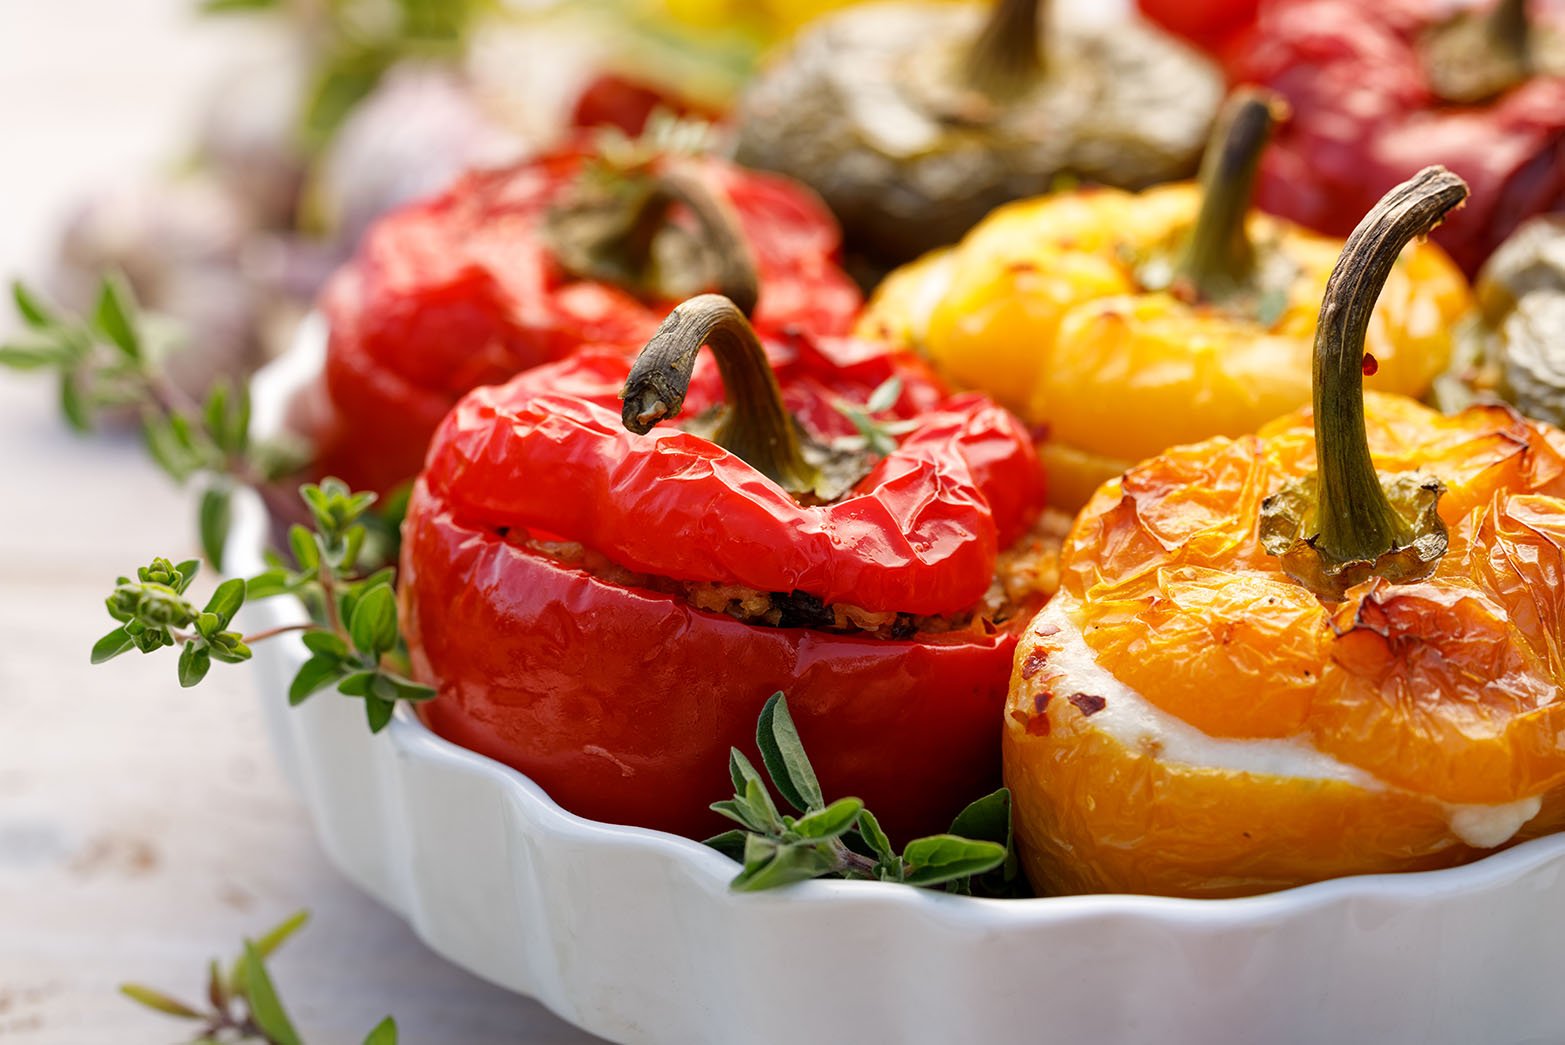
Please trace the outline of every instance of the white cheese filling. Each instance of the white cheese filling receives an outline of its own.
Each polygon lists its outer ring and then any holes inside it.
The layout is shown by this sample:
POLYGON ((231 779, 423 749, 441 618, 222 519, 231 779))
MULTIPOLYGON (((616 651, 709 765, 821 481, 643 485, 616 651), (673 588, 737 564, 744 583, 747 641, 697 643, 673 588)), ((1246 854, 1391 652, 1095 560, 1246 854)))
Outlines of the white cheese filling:
MULTIPOLYGON (((1092 724, 1131 751, 1155 747, 1161 760, 1195 767, 1253 774, 1342 781, 1370 790, 1385 790, 1388 786, 1373 775, 1314 748, 1306 739, 1242 739, 1213 737, 1150 703, 1101 665, 1073 616, 1080 602, 1063 592, 1057 594, 1033 624, 1049 648, 1048 666, 1069 679, 1072 689, 1104 698, 1103 708, 1092 715, 1092 724)), ((1441 805, 1452 832, 1466 844, 1480 848, 1493 848, 1509 840, 1541 807, 1541 795, 1499 805, 1441 805)))

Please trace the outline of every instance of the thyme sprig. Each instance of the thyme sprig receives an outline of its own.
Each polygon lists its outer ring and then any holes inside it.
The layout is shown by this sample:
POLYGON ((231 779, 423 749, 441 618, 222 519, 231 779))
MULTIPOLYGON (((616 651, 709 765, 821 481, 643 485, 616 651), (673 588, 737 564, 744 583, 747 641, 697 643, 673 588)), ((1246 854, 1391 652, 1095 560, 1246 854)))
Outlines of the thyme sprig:
POLYGON ((124 279, 112 274, 101 279, 94 309, 84 317, 45 304, 41 296, 18 281, 11 285, 13 303, 25 329, 19 337, 0 346, 0 366, 22 371, 52 371, 57 379, 60 410, 72 428, 86 433, 109 411, 130 411, 138 418, 145 444, 157 465, 179 485, 194 484, 199 490, 198 526, 203 553, 218 569, 232 517, 232 495, 238 486, 256 488, 299 467, 306 456, 303 448, 285 441, 253 442, 249 433, 251 405, 247 387, 220 380, 211 387, 204 401, 193 399, 168 377, 163 361, 176 339, 167 320, 142 313, 124 279))
MULTIPOLYGON (((264 962, 308 921, 308 912, 300 911, 258 938, 244 940, 241 952, 224 967, 218 959, 210 960, 207 971, 205 1008, 189 1004, 161 990, 135 983, 121 984, 120 993, 143 1006, 175 1018, 200 1023, 190 1045, 216 1045, 221 1041, 260 1041, 270 1045, 304 1045, 283 1004, 264 962)), ((362 1045, 396 1045, 398 1038, 395 1021, 388 1016, 369 1033, 362 1045)))
POLYGON ((138 570, 135 578, 121 577, 105 603, 119 625, 93 645, 92 662, 103 663, 135 648, 144 654, 179 645, 178 675, 181 686, 195 686, 206 676, 213 660, 236 664, 252 657, 251 644, 298 631, 310 654, 290 684, 289 699, 294 706, 331 685, 345 696, 364 699, 369 728, 376 733, 389 723, 397 701, 417 702, 432 698, 436 691, 407 677, 407 649, 400 630, 391 566, 364 573, 359 564, 369 531, 364 521, 376 495, 352 492, 340 480, 328 478, 319 485, 307 484, 299 491, 313 521, 313 528, 296 523, 288 534, 293 563, 271 554, 267 571, 247 580, 236 578, 223 581, 200 610, 184 596, 200 565, 195 559, 177 564, 161 558, 138 570), (284 594, 297 595, 309 610, 312 620, 245 635, 229 628, 244 602, 284 594))
POLYGON ((743 865, 731 886, 738 891, 756 891, 821 877, 886 881, 968 894, 1017 895, 1025 888, 1011 845, 1010 794, 1005 787, 969 805, 954 821, 950 832, 911 841, 899 855, 873 815, 857 797, 826 801, 781 691, 767 701, 758 720, 757 745, 774 788, 798 816, 781 813, 760 773, 740 750, 731 749, 730 772, 736 796, 710 807, 741 826, 705 842, 743 865))

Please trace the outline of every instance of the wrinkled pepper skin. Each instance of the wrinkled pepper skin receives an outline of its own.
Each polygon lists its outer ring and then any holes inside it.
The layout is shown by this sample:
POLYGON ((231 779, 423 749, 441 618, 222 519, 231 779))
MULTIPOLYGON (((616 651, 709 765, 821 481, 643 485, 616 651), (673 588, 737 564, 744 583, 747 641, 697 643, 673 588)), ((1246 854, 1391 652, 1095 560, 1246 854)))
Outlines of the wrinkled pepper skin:
MULTIPOLYGON (((723 449, 675 428, 657 428, 644 437, 611 430, 628 361, 613 351, 585 353, 469 395, 445 420, 414 491, 404 531, 400 595, 415 674, 440 690, 420 711, 436 733, 525 771, 567 809, 588 817, 704 836, 722 826, 706 807, 724 794, 728 748, 752 749, 755 716, 771 693, 783 690, 826 790, 863 797, 897 838, 944 829, 961 806, 997 781, 999 717, 1016 637, 1010 628, 974 628, 894 639, 803 627, 770 627, 695 608, 682 594, 540 554, 527 538, 582 542, 614 563, 679 581, 731 584, 804 565, 786 586, 830 599, 838 582, 857 586, 854 604, 876 609, 909 598, 931 612, 956 612, 990 582, 998 542, 1015 540, 1039 508, 1043 493, 1029 439, 1011 415, 974 395, 948 399, 920 361, 855 343, 805 340, 767 345, 786 402, 804 429, 827 440, 853 431, 827 396, 861 402, 889 375, 903 376, 902 396, 889 413, 916 426, 848 498, 816 510, 778 501, 778 488, 723 449), (575 468, 532 466, 547 457, 574 454, 575 468), (689 510, 703 517, 684 529, 664 522, 689 510), (810 520, 790 539, 777 527, 789 518, 810 520), (892 570, 883 563, 903 551, 916 557, 892 570), (650 484, 637 477, 647 467, 663 476, 650 484), (816 542, 812 530, 844 540, 816 542)), ((710 356, 702 354, 685 401, 686 415, 697 416, 723 393, 710 356)))
MULTIPOLYGON (((859 324, 859 333, 915 346, 955 385, 982 390, 1015 411, 1040 432, 1039 452, 1049 474, 1051 503, 1074 512, 1100 484, 1170 445, 1247 432, 1311 400, 1311 348, 1321 296, 1341 244, 1266 215, 1251 214, 1247 230, 1268 265, 1290 266, 1294 274, 1269 316, 1188 303, 1171 290, 1148 291, 1141 282, 1144 262, 1170 253, 1191 227, 1201 204, 1195 184, 1183 183, 1132 194, 1105 188, 1023 200, 997 210, 950 250, 937 251, 893 273, 875 294, 859 324)), ((1408 249, 1381 298, 1366 346, 1376 365, 1367 386, 1421 397, 1451 358, 1452 326, 1472 305, 1466 281, 1439 248, 1421 243, 1408 249)))
MULTIPOLYGON (((339 476, 356 488, 384 491, 415 476, 437 423, 463 393, 479 385, 496 383, 590 343, 639 347, 677 301, 644 301, 611 284, 570 277, 556 262, 541 232, 548 210, 569 192, 591 157, 584 149, 569 149, 502 170, 470 173, 441 195, 395 212, 375 223, 355 257, 329 284, 321 303, 331 329, 324 377, 329 419, 318 439, 317 472, 339 476)), ((775 176, 752 173, 713 158, 671 158, 731 205, 756 263, 761 290, 755 321, 763 331, 796 326, 827 334, 845 332, 861 301, 855 286, 837 266, 841 237, 831 217, 809 191, 775 176)))
POLYGON ((1470 403, 1474 398, 1505 400, 1527 416, 1565 426, 1565 214, 1538 216, 1523 224, 1485 264, 1474 287, 1481 311, 1478 320, 1463 329, 1457 359, 1438 387, 1438 405, 1447 410, 1470 403))
POLYGON ((1135 189, 1193 174, 1222 94, 1221 76, 1190 50, 1147 26, 1125 22, 1106 29, 1048 22, 1046 8, 1037 29, 1038 68, 998 93, 986 93, 956 72, 986 27, 984 7, 1001 8, 1008 0, 987 4, 884 2, 850 8, 811 25, 751 83, 737 110, 736 157, 746 165, 785 173, 815 188, 841 220, 851 253, 881 271, 956 240, 994 207, 1045 191, 1062 179, 1135 189))
MULTIPOLYGON (((1395 0, 1367 5, 1351 0, 1261 0, 1257 3, 1212 4, 1215 25, 1250 10, 1253 23, 1246 32, 1206 41, 1225 61, 1231 82, 1261 84, 1280 92, 1291 104, 1293 117, 1279 134, 1263 166, 1256 202, 1263 209, 1329 235, 1347 235, 1359 218, 1387 189, 1427 164, 1444 164, 1472 185, 1471 202, 1433 235, 1470 277, 1524 219, 1565 205, 1565 54, 1534 52, 1534 72, 1504 93, 1472 103, 1447 102, 1437 94, 1422 39, 1462 10, 1487 10, 1489 3, 1464 4, 1443 0, 1395 0)), ((1539 38, 1558 32, 1565 20, 1565 5, 1555 0, 1535 0, 1529 6, 1539 38)), ((1142 10, 1177 32, 1171 13, 1188 5, 1143 0, 1142 10)), ((1544 42, 1558 51, 1557 39, 1544 42)))
POLYGON ((1280 419, 1254 436, 1175 448, 1104 486, 1079 517, 1062 554, 1062 591, 1029 630, 1018 651, 1004 739, 1006 779, 1013 792, 1024 861, 1035 888, 1060 892, 1139 892, 1202 897, 1245 895, 1342 875, 1444 867, 1565 826, 1565 751, 1556 740, 1565 725, 1565 662, 1557 639, 1565 627, 1565 433, 1493 405, 1445 417, 1400 396, 1367 396, 1368 443, 1381 476, 1417 470, 1446 484, 1438 510, 1450 533, 1450 549, 1428 580, 1394 585, 1376 577, 1349 590, 1341 604, 1322 603, 1284 574, 1260 545, 1256 522, 1261 499, 1315 468, 1315 442, 1308 413, 1280 419), (1487 829, 1465 806, 1501 806, 1487 829), (1157 728, 1126 726, 1128 713, 1157 728))

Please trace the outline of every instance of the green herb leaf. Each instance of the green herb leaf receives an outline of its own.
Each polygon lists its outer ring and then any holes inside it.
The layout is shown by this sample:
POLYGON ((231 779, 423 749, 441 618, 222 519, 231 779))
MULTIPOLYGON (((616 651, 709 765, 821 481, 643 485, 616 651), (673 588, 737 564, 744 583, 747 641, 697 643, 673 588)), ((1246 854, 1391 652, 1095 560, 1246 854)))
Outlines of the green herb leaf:
POLYGON ((78 432, 86 432, 91 430, 91 416, 86 404, 79 376, 75 372, 67 371, 60 375, 59 390, 59 401, 62 412, 70 426, 78 432))
POLYGON ((299 1036, 282 1006, 264 963, 264 957, 255 944, 247 940, 245 944, 245 995, 249 1003, 253 1020, 275 1045, 302 1045, 299 1036))
POLYGON ((744 848, 748 833, 742 830, 734 829, 706 839, 702 844, 714 849, 738 863, 743 860, 744 848))
POLYGON ((180 655, 178 665, 178 674, 180 685, 187 688, 197 685, 209 671, 211 664, 211 655, 207 647, 192 641, 186 641, 180 655))
POLYGON ((837 838, 853 829, 864 807, 861 800, 854 798, 845 798, 836 801, 819 811, 806 815, 793 824, 792 831, 802 842, 822 842, 837 838))
POLYGON ((215 485, 202 492, 199 508, 199 530, 203 553, 216 569, 222 569, 224 551, 232 521, 232 491, 225 485, 215 485))
POLYGON ((379 1024, 375 1027, 365 1039, 363 1045, 397 1045, 398 1039, 397 1027, 394 1019, 388 1016, 379 1024))
POLYGON ((135 360, 141 358, 142 350, 140 340, 133 321, 135 310, 133 297, 122 277, 113 276, 102 279, 99 295, 93 318, 94 326, 130 359, 135 360))
POLYGON ((949 833, 973 840, 989 841, 1008 846, 1011 840, 1011 795, 1009 789, 1004 787, 971 803, 953 820, 949 833))
POLYGON ((126 983, 119 986, 120 993, 142 1005, 167 1015, 185 1019, 204 1019, 204 1014, 190 1006, 158 990, 135 983, 126 983))
POLYGON ((318 655, 305 661, 290 684, 288 699, 291 706, 296 706, 315 693, 344 678, 345 670, 341 660, 318 655))
POLYGON ((203 612, 215 614, 221 624, 225 627, 245 602, 247 589, 246 582, 238 577, 222 582, 216 589, 206 605, 203 612))
POLYGON ((353 606, 349 623, 349 630, 355 647, 362 652, 374 656, 385 653, 395 646, 398 634, 395 598, 391 590, 383 586, 377 586, 363 593, 353 606))
POLYGON ((300 524, 293 524, 288 533, 288 542, 296 564, 301 572, 309 573, 319 567, 319 550, 315 535, 307 528, 300 524))
POLYGON ((272 568, 246 581, 246 599, 253 601, 288 593, 292 588, 289 571, 281 568, 272 568))
POLYGON ((69 365, 72 357, 68 351, 57 345, 51 344, 36 344, 12 343, 0 346, 0 365, 15 370, 25 371, 56 368, 69 365))
POLYGON ((377 733, 384 729, 391 721, 395 708, 395 702, 372 695, 368 695, 365 699, 366 717, 372 733, 377 733))
POLYGON ((871 394, 866 403, 866 408, 871 414, 878 413, 891 409, 900 397, 902 390, 902 379, 898 376, 893 376, 878 386, 871 394))
POLYGON ((390 691, 389 699, 413 702, 421 702, 433 699, 438 694, 436 689, 391 672, 381 671, 378 678, 390 691))
POLYGON ((12 296, 18 313, 26 325, 36 330, 45 330, 56 323, 49 311, 27 287, 19 281, 13 281, 11 285, 12 296))
POLYGON ((977 841, 946 834, 918 839, 908 845, 903 855, 908 867, 905 880, 908 884, 928 886, 983 873, 1001 865, 1006 860, 1006 848, 993 842, 977 841))
POLYGON ((858 834, 881 861, 886 862, 895 859, 896 854, 888 838, 871 812, 866 809, 860 812, 857 822, 858 834))
POLYGON ((104 636, 93 645, 91 653, 91 663, 95 665, 104 663, 130 650, 134 645, 134 638, 121 626, 104 636))
POLYGON ((178 575, 178 580, 173 586, 179 594, 184 594, 198 574, 201 566, 200 560, 191 559, 183 561, 175 566, 174 570, 178 575))
POLYGON ((801 812, 815 811, 824 807, 824 799, 817 779, 793 722, 783 693, 777 692, 767 701, 760 715, 757 733, 757 743, 772 781, 787 802, 801 812))
POLYGON ((302 638, 305 646, 314 654, 339 661, 346 659, 351 654, 348 645, 342 638, 330 632, 317 630, 305 632, 302 638))
POLYGON ((771 840, 752 835, 746 841, 743 869, 730 885, 735 891, 761 891, 817 877, 835 869, 835 864, 831 856, 815 846, 803 844, 780 844, 771 840))

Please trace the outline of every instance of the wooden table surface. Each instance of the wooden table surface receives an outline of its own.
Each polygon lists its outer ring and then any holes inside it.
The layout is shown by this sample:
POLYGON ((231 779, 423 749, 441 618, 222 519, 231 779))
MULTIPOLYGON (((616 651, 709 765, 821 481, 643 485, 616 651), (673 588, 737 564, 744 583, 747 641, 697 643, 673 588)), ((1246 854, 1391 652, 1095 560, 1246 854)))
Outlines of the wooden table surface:
MULTIPOLYGON (((140 446, 125 436, 74 437, 57 421, 49 384, 0 372, 0 1042, 163 1043, 181 1040, 184 1027, 120 999, 115 984, 132 977, 198 999, 205 962, 301 907, 314 911, 313 923, 277 956, 273 974, 310 1045, 356 1043, 383 1014, 395 1013, 408 1043, 591 1042, 531 1002, 480 982, 434 955, 393 915, 340 879, 328 865, 265 745, 248 669, 219 666, 199 691, 179 690, 172 657, 127 656, 103 668, 88 666, 87 649, 110 625, 101 603, 116 576, 158 554, 182 558, 194 553, 190 504, 145 462, 140 446)), ((239 27, 200 28, 190 14, 195 0, 0 0, 0 277, 31 269, 43 255, 50 227, 74 193, 170 157, 210 74, 241 50, 239 27)))

